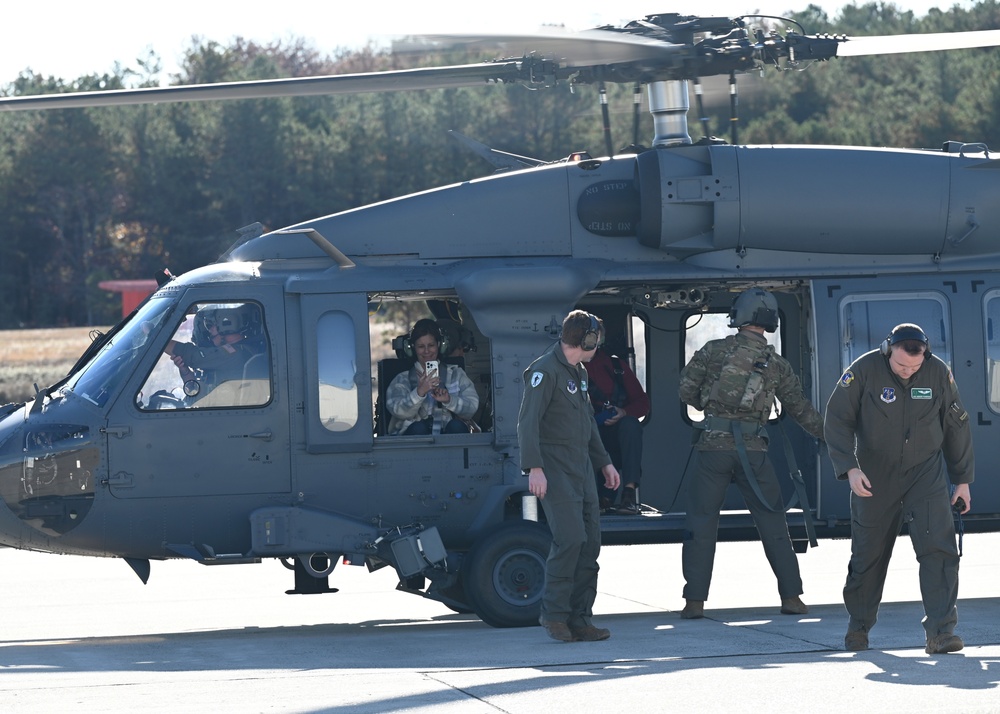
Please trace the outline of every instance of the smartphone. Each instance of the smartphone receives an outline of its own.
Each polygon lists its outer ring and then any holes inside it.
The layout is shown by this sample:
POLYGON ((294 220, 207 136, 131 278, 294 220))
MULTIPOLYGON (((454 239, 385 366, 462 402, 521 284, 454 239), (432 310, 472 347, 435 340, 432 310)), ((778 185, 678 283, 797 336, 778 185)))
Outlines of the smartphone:
POLYGON ((439 362, 436 360, 428 360, 425 365, 426 373, 429 378, 434 378, 438 377, 439 369, 439 362))

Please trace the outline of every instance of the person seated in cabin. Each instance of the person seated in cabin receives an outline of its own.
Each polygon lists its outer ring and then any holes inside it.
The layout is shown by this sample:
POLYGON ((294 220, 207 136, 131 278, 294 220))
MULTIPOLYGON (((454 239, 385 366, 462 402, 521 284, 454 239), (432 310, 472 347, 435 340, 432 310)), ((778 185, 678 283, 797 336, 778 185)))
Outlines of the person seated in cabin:
POLYGON ((602 441, 621 474, 622 491, 620 503, 616 507, 614 503, 617 493, 605 487, 603 476, 597 476, 600 508, 602 512, 632 515, 639 513, 638 489, 641 476, 642 448, 642 428, 639 420, 647 416, 650 408, 650 401, 627 361, 613 353, 606 345, 600 345, 591 361, 585 363, 589 379, 588 389, 602 441))
POLYGON ((185 383, 195 379, 203 390, 210 390, 224 382, 243 379, 245 367, 249 359, 266 351, 266 346, 259 307, 250 303, 228 303, 201 306, 195 315, 191 342, 170 341, 165 350, 177 368, 185 383))
POLYGON ((474 385, 461 367, 440 361, 441 334, 434 320, 422 319, 415 323, 408 338, 415 360, 414 365, 408 370, 397 375, 390 384, 386 393, 386 405, 391 416, 388 435, 423 435, 435 433, 468 433, 471 429, 465 421, 473 417, 479 407, 479 398, 474 385))

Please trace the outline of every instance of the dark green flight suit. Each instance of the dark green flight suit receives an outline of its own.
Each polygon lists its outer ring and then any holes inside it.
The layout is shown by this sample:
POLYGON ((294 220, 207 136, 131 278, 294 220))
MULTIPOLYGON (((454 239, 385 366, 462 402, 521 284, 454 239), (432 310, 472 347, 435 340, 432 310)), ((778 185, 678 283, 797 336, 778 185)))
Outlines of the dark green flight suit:
POLYGON ((570 628, 582 628, 591 625, 592 607, 596 597, 601 537, 598 498, 593 472, 611 463, 600 437, 588 394, 588 377, 584 365, 570 365, 560 345, 535 360, 524 373, 524 393, 517 426, 522 470, 542 467, 547 480, 547 492, 541 504, 554 539, 546 563, 546 581, 540 616, 544 622, 566 622, 570 628))
POLYGON ((827 404, 825 434, 837 478, 846 479, 848 470, 860 467, 871 484, 871 497, 851 496, 852 530, 852 554, 843 596, 850 616, 849 631, 870 631, 876 621, 890 557, 904 519, 919 563, 919 581, 925 613, 924 625, 928 639, 939 634, 952 634, 956 623, 959 561, 946 470, 954 484, 973 482, 974 458, 969 421, 948 366, 933 355, 909 379, 903 380, 893 373, 886 357, 877 349, 858 358, 841 377, 827 404))
POLYGON ((788 361, 773 351, 761 334, 741 329, 736 335, 710 341, 697 352, 680 373, 679 395, 683 402, 705 412, 708 426, 697 441, 698 469, 689 485, 686 518, 686 533, 682 548, 682 570, 686 582, 683 592, 685 600, 707 601, 713 569, 720 513, 729 484, 734 482, 741 492, 754 520, 768 561, 777 579, 780 599, 794 598, 803 592, 798 563, 791 542, 782 504, 780 486, 767 454, 768 443, 764 427, 768 421, 775 396, 781 401, 783 411, 789 414, 809 433, 821 439, 823 430, 822 417, 803 394, 800 382, 788 361), (732 430, 733 421, 741 428, 747 459, 766 503, 761 503, 742 465, 732 430), (751 382, 753 373, 760 375, 751 382))

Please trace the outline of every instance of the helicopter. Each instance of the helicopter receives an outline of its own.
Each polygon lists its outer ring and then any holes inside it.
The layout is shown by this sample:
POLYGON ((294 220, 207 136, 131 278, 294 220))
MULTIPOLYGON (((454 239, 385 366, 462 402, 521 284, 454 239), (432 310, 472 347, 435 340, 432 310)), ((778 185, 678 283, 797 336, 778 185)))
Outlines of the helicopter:
MULTIPOLYGON (((559 339, 561 317, 578 307, 602 318, 608 338, 641 376, 653 408, 643 423, 643 476, 639 513, 601 518, 604 544, 675 543, 683 538, 692 423, 700 418, 678 402, 678 378, 687 356, 722 329, 734 295, 753 285, 772 291, 779 305, 778 349, 791 363, 815 405, 822 406, 847 364, 878 345, 898 322, 917 322, 927 332, 934 352, 952 367, 971 416, 979 465, 1000 458, 1000 444, 988 437, 1000 406, 1000 164, 983 143, 948 141, 938 150, 810 146, 754 146, 688 136, 689 82, 796 62, 887 52, 930 51, 1000 45, 1000 30, 884 38, 849 38, 756 30, 746 19, 665 14, 576 34, 423 37, 421 47, 505 47, 502 57, 472 64, 351 75, 4 98, 0 110, 9 111, 476 86, 628 83, 646 86, 655 135, 650 147, 544 162, 468 142, 506 171, 271 230, 249 225, 218 261, 177 276, 162 274, 156 291, 84 353, 64 379, 38 391, 30 402, 0 407, 0 544, 26 550, 122 558, 145 583, 155 561, 183 557, 209 566, 279 560, 293 573, 293 594, 326 593, 337 565, 395 569, 401 590, 435 600, 499 628, 537 624, 550 536, 521 470, 516 428, 526 366, 559 339), (416 303, 462 330, 440 350, 465 368, 479 394, 479 407, 468 433, 388 434, 385 398, 388 383, 413 363, 408 335, 394 339, 395 356, 373 361, 381 304, 416 303), (881 211, 858 211, 877 194, 881 211), (243 354, 235 366, 220 351, 243 354)), ((790 475, 784 486, 790 530, 799 551, 850 532, 849 491, 836 481, 823 446, 797 428, 784 429, 780 404, 768 428, 775 468, 790 475)), ((1000 529, 1000 485, 986 478, 974 484, 976 510, 964 519, 968 532, 1000 529)), ((720 540, 756 539, 753 523, 734 490, 720 522, 720 540)))

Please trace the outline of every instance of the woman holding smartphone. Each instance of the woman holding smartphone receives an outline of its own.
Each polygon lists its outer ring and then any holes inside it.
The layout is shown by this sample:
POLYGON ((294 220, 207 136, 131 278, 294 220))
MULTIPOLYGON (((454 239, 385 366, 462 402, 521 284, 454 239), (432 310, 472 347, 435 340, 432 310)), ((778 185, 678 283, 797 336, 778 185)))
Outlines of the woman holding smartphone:
POLYGON ((470 419, 478 409, 479 397, 472 382, 461 367, 440 362, 441 333, 432 319, 421 319, 414 324, 408 338, 415 358, 415 364, 406 372, 401 373, 392 380, 386 394, 386 404, 391 415, 388 435, 423 435, 435 433, 469 433, 469 428, 463 419, 470 419))

